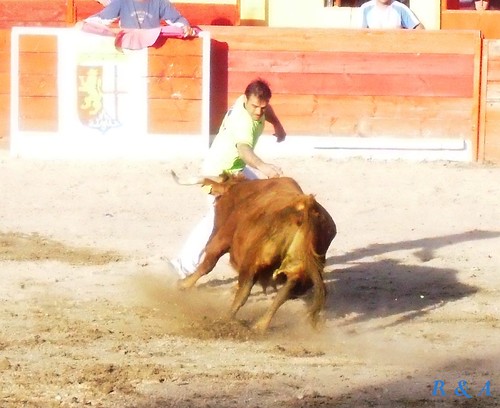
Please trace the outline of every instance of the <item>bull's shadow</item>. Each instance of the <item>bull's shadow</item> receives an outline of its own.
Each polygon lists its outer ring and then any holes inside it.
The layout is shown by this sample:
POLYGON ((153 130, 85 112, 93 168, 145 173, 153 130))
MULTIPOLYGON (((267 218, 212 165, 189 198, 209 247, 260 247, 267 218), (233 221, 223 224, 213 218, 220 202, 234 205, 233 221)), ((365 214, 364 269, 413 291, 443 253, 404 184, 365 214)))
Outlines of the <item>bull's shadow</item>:
POLYGON ((433 308, 438 307, 447 302, 456 300, 474 294, 479 290, 475 287, 461 283, 457 280, 457 271, 453 269, 446 269, 402 264, 395 260, 388 259, 370 263, 365 263, 327 273, 325 278, 328 294, 326 308, 327 318, 340 318, 352 316, 347 322, 354 323, 375 318, 401 315, 396 324, 425 314, 433 308))
MULTIPOLYGON (((500 237, 500 231, 493 231, 474 230, 461 233, 429 238, 423 238, 415 240, 394 242, 393 243, 375 244, 353 250, 341 256, 335 257, 331 257, 327 259, 326 266, 338 264, 346 264, 364 258, 401 250, 415 250, 414 255, 423 261, 427 261, 433 258, 434 251, 442 247, 453 245, 463 242, 488 239, 500 237)), ((332 243, 333 248, 335 245, 335 239, 332 243)))
POLYGON ((434 251, 439 248, 465 241, 494 238, 500 236, 500 232, 488 231, 469 231, 464 233, 409 241, 372 245, 366 248, 361 248, 337 257, 333 256, 327 259, 327 266, 333 266, 333 270, 324 274, 328 292, 326 312, 328 318, 337 318, 352 315, 348 322, 353 323, 375 318, 402 315, 394 324, 425 314, 434 307, 439 307, 444 303, 465 297, 477 292, 479 288, 461 283, 457 279, 458 270, 430 267, 423 265, 409 265, 388 257, 394 251, 415 249, 414 255, 424 262, 433 258, 434 251), (360 259, 387 254, 387 258, 373 262, 356 262, 360 259), (339 269, 334 265, 345 265, 339 269))

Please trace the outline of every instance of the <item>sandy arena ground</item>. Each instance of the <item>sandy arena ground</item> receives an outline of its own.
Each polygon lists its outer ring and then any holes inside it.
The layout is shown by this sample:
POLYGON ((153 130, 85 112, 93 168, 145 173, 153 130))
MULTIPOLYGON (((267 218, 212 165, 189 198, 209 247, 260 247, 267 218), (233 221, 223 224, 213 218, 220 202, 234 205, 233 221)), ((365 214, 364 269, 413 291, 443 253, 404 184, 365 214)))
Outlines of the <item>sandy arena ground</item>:
POLYGON ((0 280, 0 407, 249 407, 492 407, 500 404, 500 167, 465 163, 389 161, 311 157, 279 159, 275 162, 329 210, 338 225, 338 235, 329 249, 325 277, 329 293, 323 330, 315 333, 304 320, 303 300, 288 301, 279 311, 267 335, 256 335, 247 328, 271 301, 257 287, 234 323, 221 318, 231 301, 236 278, 225 257, 194 291, 179 293, 165 268, 165 258, 176 255, 187 233, 205 212, 206 200, 199 188, 176 186, 167 173, 171 167, 186 175, 196 171, 196 163, 180 160, 173 163, 129 161, 95 162, 38 161, 11 158, 5 150, 0 153, 0 280), (437 380, 444 381, 444 387, 434 390, 437 380))

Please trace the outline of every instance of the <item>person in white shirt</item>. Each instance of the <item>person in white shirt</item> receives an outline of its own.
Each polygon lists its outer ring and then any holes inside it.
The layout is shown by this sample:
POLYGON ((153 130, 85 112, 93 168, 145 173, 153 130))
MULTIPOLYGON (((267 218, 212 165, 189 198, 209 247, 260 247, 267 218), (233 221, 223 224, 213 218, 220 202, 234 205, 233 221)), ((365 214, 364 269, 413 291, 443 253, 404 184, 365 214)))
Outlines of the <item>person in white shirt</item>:
POLYGON ((381 29, 425 29, 424 25, 419 20, 410 8, 398 1, 394 0, 370 0, 362 5, 360 8, 361 21, 360 28, 381 29))

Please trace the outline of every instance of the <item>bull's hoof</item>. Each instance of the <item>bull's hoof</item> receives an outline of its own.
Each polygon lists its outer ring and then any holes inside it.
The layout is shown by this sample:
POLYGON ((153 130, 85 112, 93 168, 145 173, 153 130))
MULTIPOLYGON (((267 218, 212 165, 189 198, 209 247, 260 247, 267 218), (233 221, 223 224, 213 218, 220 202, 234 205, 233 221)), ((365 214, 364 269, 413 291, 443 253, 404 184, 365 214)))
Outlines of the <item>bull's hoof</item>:
POLYGON ((258 321, 252 326, 252 331, 253 331, 257 333, 262 334, 266 333, 270 323, 269 321, 262 319, 258 321))
POLYGON ((177 288, 181 290, 186 290, 192 287, 192 285, 187 282, 187 279, 189 278, 186 278, 178 280, 177 284, 177 288))
POLYGON ((312 328, 317 332, 322 331, 326 324, 326 320, 323 316, 315 314, 313 315, 309 315, 309 321, 311 325, 312 328))

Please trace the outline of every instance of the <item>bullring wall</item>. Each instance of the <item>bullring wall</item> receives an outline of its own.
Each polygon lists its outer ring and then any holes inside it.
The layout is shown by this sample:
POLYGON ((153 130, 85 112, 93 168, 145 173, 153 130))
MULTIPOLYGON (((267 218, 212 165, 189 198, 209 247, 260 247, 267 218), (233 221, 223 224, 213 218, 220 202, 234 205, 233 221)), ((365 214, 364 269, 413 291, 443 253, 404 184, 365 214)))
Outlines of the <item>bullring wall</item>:
MULTIPOLYGON (((496 65, 481 57, 482 41, 479 31, 453 31, 398 32, 386 31, 319 29, 303 31, 283 28, 202 26, 210 35, 210 112, 208 121, 209 133, 215 133, 225 110, 251 79, 260 76, 269 80, 274 92, 272 103, 291 137, 339 138, 377 142, 381 137, 411 141, 450 141, 454 147, 466 142, 470 160, 500 161, 492 114, 486 114, 489 105, 484 105, 488 86, 494 86, 496 65), (490 81, 481 85, 481 65, 489 75, 490 81)), ((147 133, 151 135, 180 134, 187 138, 200 135, 203 92, 201 73, 203 62, 201 39, 189 41, 170 39, 161 48, 148 48, 147 87, 147 133)), ((57 131, 57 69, 59 57, 55 40, 30 35, 20 42, 20 98, 19 109, 21 128, 57 131)), ((0 104, 3 108, 0 130, 3 138, 9 138, 10 31, 1 29, 0 104)), ((488 43, 490 51, 495 49, 494 43, 488 43)))

